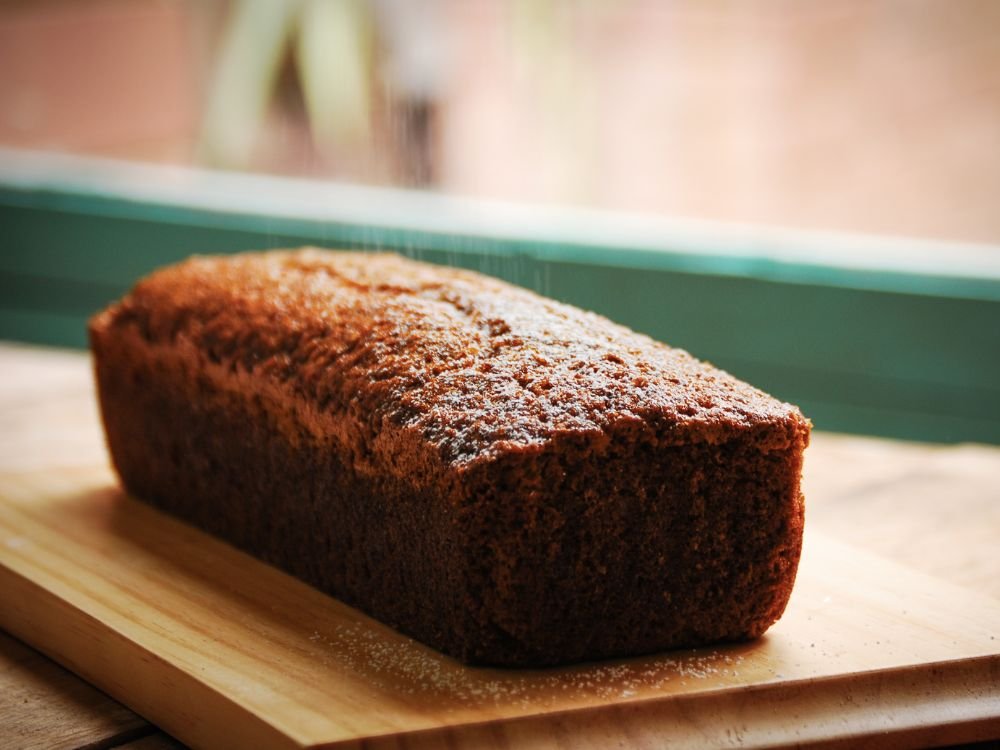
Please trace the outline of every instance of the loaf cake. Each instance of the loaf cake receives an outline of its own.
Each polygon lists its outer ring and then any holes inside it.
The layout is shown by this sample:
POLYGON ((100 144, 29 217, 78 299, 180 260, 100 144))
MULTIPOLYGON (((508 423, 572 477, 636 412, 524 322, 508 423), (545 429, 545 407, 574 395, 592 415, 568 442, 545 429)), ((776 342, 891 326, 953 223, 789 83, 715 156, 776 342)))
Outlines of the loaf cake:
POLYGON ((801 548, 804 513, 799 478, 811 424, 794 408, 685 353, 591 314, 479 274, 418 263, 395 255, 303 250, 193 258, 143 279, 124 299, 91 319, 90 330, 102 416, 113 464, 129 493, 220 537, 424 643, 472 664, 542 666, 756 638, 780 617, 791 593, 801 548))

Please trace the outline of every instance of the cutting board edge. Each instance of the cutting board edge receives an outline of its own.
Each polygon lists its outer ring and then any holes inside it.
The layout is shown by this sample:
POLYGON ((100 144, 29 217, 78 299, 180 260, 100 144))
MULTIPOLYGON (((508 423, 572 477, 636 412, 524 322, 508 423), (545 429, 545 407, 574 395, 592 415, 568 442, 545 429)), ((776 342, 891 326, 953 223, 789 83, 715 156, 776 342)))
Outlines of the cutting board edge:
POLYGON ((464 723, 452 726, 373 735, 362 740, 309 745, 307 750, 330 750, 359 746, 376 750, 479 747, 550 747, 551 738, 573 739, 572 747, 584 750, 614 745, 652 747, 669 736, 671 748, 697 748, 738 744, 740 748, 808 746, 865 748, 865 738, 879 748, 944 745, 988 740, 1000 735, 1000 653, 829 677, 808 678, 757 685, 727 687, 698 693, 664 696, 515 717, 464 723), (982 686, 981 694, 965 697, 963 716, 941 716, 939 697, 942 691, 977 691, 970 681, 982 686), (923 699, 894 705, 891 720, 881 699, 888 690, 920 694, 923 699), (845 732, 843 722, 861 723, 853 732, 845 732), (823 708, 823 721, 817 721, 816 706, 823 708))
POLYGON ((496 718, 441 727, 398 731, 318 742, 291 737, 230 697, 220 694, 196 675, 176 665, 12 569, 0 565, 0 590, 34 590, 35 609, 19 615, 14 607, 0 611, 0 626, 188 744, 218 747, 337 748, 356 746, 394 748, 405 742, 406 748, 434 747, 443 742, 459 747, 499 736, 514 746, 529 746, 553 735, 572 736, 575 747, 587 748, 587 737, 633 741, 636 736, 670 736, 679 747, 732 742, 733 727, 738 727, 742 747, 840 741, 853 742, 876 733, 883 739, 891 735, 907 742, 972 742, 1000 734, 1000 653, 858 672, 849 675, 783 680, 756 685, 726 687, 690 694, 665 696, 593 706, 543 712, 529 716, 496 718), (200 709, 208 699, 217 710, 233 715, 227 726, 240 728, 222 738, 202 730, 185 719, 194 713, 177 710, 176 702, 181 694, 197 694, 200 709), (114 634, 117 649, 125 651, 123 677, 88 662, 100 656, 87 653, 88 625, 114 634), (157 687, 170 693, 169 705, 144 694, 141 672, 126 668, 130 660, 157 660, 176 683, 164 682, 157 687), (942 690, 974 692, 977 679, 982 687, 980 694, 964 696, 965 714, 942 719, 935 700, 942 690), (892 720, 887 722, 885 706, 875 699, 894 691, 907 693, 913 701, 894 704, 892 720), (855 735, 845 735, 842 723, 816 720, 816 715, 845 717, 863 725, 855 735), (64 639, 34 635, 48 622, 66 624, 64 639), (780 727, 768 722, 780 710, 780 727), (789 713, 803 717, 797 724, 788 721, 789 713))
POLYGON ((228 696, 214 689, 195 674, 165 659, 150 648, 131 639, 94 615, 81 609, 27 577, 0 564, 0 591, 34 591, 34 596, 21 599, 33 605, 35 609, 10 607, 0 610, 0 627, 108 694, 151 722, 191 746, 299 750, 310 745, 288 735, 228 696), (189 732, 188 726, 199 724, 195 711, 177 711, 177 700, 196 703, 203 712, 206 699, 215 709, 228 714, 236 713, 241 722, 225 722, 240 729, 224 737, 189 732), (91 627, 114 639, 113 648, 103 645, 102 652, 120 650, 124 655, 112 671, 106 667, 101 654, 90 648, 97 639, 90 640, 91 627), (128 667, 142 661, 160 663, 161 676, 177 682, 158 680, 154 687, 143 678, 144 673, 128 667), (64 636, 35 636, 53 622, 64 629, 64 636), (149 690, 159 694, 169 692, 172 698, 168 705, 145 695, 149 690), (200 697, 195 701, 191 693, 193 687, 200 697))

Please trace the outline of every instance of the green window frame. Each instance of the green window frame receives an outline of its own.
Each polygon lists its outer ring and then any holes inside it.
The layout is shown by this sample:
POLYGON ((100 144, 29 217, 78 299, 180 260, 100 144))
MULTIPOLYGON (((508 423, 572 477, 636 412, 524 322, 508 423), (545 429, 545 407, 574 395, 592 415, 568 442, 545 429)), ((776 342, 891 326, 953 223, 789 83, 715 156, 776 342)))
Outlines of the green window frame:
POLYGON ((441 195, 281 178, 124 163, 60 155, 0 150, 0 338, 84 348, 86 319, 152 269, 197 253, 220 253, 300 245, 394 251, 419 259, 482 271, 604 315, 707 360, 784 399, 798 404, 820 429, 943 442, 1000 442, 1000 247, 741 226, 474 201, 441 195))

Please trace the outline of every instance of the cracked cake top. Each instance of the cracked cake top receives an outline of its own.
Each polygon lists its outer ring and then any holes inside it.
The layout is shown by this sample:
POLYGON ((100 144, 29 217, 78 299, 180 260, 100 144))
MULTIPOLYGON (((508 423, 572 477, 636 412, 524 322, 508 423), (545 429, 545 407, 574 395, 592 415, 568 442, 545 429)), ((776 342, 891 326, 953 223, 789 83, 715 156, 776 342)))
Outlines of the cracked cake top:
POLYGON ((565 434, 605 434, 621 427, 644 430, 660 441, 721 441, 747 428, 767 432, 761 447, 784 448, 806 422, 798 410, 681 351, 588 313, 469 271, 432 267, 390 254, 333 252, 311 249, 193 259, 151 275, 109 312, 117 326, 132 326, 152 345, 190 344, 207 363, 239 377, 248 373, 264 378, 280 391, 318 405, 320 412, 353 414, 376 434, 388 428, 418 434, 450 464, 470 463, 513 448, 531 451, 565 434))

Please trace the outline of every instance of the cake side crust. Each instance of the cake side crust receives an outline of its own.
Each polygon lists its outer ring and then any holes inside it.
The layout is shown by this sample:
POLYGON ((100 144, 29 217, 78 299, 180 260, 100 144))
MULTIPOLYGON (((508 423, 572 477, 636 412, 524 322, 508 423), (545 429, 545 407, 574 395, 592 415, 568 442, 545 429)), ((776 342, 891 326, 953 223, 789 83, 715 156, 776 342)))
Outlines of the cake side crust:
POLYGON ((462 550, 452 511, 455 504, 442 499, 448 488, 422 489, 355 469, 333 438, 319 439, 303 424, 293 442, 287 437, 297 415, 283 413, 282 405, 263 393, 251 398, 244 393, 222 389, 182 351, 149 346, 135 337, 108 337, 93 333, 96 377, 105 432, 115 468, 129 493, 202 529, 442 651, 456 653, 455 635, 465 614, 462 550))
POLYGON ((758 440, 767 430, 749 431, 722 444, 659 445, 654 432, 637 425, 598 443, 586 436, 570 438, 541 453, 511 454, 492 465, 483 465, 469 477, 470 491, 461 515, 463 547, 478 550, 468 561, 470 598, 483 630, 467 659, 487 662, 498 648, 514 654, 525 663, 551 663, 553 653, 566 661, 629 655, 757 638, 781 617, 790 598, 801 553, 805 509, 799 479, 808 434, 791 421, 792 443, 782 450, 761 450, 758 440))

